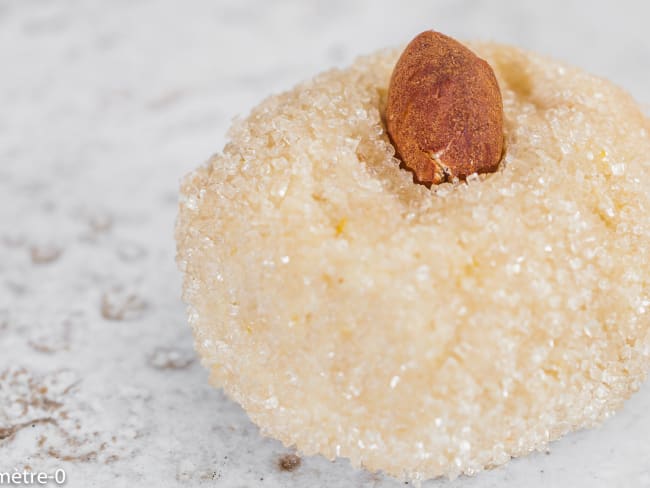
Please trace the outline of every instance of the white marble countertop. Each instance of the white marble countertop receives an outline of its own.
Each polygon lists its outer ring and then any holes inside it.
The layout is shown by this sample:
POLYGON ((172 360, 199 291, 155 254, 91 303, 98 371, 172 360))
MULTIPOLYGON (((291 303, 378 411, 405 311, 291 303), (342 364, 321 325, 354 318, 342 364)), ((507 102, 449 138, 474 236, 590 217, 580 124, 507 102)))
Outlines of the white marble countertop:
MULTIPOLYGON (((644 106, 650 105, 648 3, 635 1, 598 2, 575 1, 515 2, 331 0, 327 2, 246 0, 181 2, 172 0, 0 1, 0 473, 28 469, 50 473, 65 468, 69 487, 117 486, 314 487, 398 487, 405 483, 352 468, 344 459, 332 463, 319 457, 305 458, 294 470, 280 469, 279 458, 291 452, 276 441, 263 438, 238 406, 207 384, 207 374, 196 361, 180 295, 180 277, 174 263, 173 231, 179 178, 222 146, 231 117, 244 113, 269 93, 285 89, 327 67, 347 65, 356 55, 405 42, 419 31, 432 27, 460 38, 492 39, 517 44, 573 63, 626 87, 644 106)), ((552 444, 549 453, 537 453, 473 478, 430 482, 431 486, 474 488, 503 487, 650 487, 650 383, 600 429, 572 434, 552 444)))

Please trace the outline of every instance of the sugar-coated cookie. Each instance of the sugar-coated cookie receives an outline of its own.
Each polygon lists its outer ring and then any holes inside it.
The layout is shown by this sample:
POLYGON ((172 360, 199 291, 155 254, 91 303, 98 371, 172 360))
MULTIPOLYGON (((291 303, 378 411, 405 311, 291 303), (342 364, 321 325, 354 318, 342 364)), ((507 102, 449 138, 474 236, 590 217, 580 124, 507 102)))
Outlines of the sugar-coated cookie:
POLYGON ((214 382, 240 403, 263 432, 303 452, 350 458, 353 464, 410 479, 471 474, 540 448, 571 430, 600 424, 641 384, 650 363, 650 124, 630 97, 619 88, 579 70, 509 46, 477 43, 467 45, 494 69, 503 100, 504 157, 497 171, 427 188, 401 166, 386 132, 384 117, 390 76, 400 52, 384 51, 358 60, 347 69, 329 71, 280 95, 270 97, 232 127, 225 150, 184 179, 177 231, 178 261, 184 275, 184 295, 197 349, 214 382))

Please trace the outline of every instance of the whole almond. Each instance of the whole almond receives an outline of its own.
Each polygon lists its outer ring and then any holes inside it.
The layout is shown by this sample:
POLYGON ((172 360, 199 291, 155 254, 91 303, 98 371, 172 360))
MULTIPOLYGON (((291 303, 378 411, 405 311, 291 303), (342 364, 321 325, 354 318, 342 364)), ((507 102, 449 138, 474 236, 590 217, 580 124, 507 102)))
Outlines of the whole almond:
POLYGON ((438 32, 426 31, 414 38, 401 55, 393 71, 389 86, 386 113, 387 131, 403 164, 414 173, 417 182, 429 185, 450 181, 455 177, 461 180, 474 173, 495 172, 503 153, 503 107, 500 89, 493 71, 489 64, 459 42, 438 32))

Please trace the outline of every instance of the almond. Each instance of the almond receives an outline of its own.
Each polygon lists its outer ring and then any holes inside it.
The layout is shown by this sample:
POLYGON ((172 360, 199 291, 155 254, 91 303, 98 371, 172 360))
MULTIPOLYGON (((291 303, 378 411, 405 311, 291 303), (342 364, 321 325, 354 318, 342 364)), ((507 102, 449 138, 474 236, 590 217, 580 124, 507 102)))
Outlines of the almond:
POLYGON ((459 42, 438 32, 427 31, 420 34, 410 42, 396 64, 390 81, 386 111, 387 131, 404 166, 413 172, 417 182, 428 185, 441 183, 457 178, 462 180, 474 173, 487 173, 496 171, 503 153, 503 104, 497 80, 489 64, 459 42))

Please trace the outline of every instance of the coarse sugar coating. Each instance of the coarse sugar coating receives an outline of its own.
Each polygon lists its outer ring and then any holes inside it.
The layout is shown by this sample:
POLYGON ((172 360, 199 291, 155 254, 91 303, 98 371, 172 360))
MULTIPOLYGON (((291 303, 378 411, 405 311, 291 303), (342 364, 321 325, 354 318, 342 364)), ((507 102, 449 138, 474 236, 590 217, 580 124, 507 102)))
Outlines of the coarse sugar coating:
POLYGON ((650 124, 628 95, 608 82, 528 52, 497 44, 469 44, 495 71, 504 99, 505 157, 498 172, 430 188, 413 183, 412 174, 400 168, 382 122, 389 78, 400 51, 385 51, 360 59, 346 70, 332 70, 258 105, 247 119, 235 123, 224 151, 184 179, 177 233, 179 264, 184 273, 184 292, 198 351, 214 382, 240 403, 264 432, 307 454, 348 457, 353 464, 411 479, 472 474, 537 449, 573 429, 594 426, 613 413, 642 382, 650 362, 650 124))

